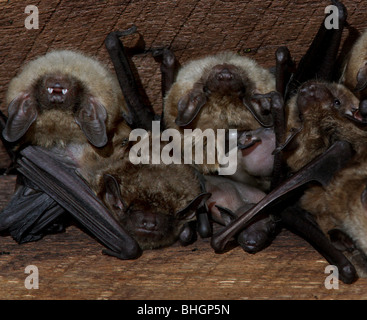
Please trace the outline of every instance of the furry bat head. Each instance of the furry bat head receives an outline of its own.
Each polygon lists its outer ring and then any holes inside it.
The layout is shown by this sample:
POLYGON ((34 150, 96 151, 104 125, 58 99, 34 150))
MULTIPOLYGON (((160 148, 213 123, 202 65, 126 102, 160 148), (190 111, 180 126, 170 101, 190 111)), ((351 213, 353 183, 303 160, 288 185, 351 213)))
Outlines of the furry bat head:
POLYGON ((287 162, 291 169, 295 171, 298 170, 317 156, 322 153, 336 140, 344 140, 350 142, 355 150, 357 151, 364 146, 367 136, 367 131, 363 119, 360 114, 359 105, 359 100, 344 86, 340 84, 313 81, 309 81, 302 85, 298 91, 297 95, 290 99, 288 106, 288 129, 300 128, 301 129, 293 141, 288 147, 287 162))
POLYGON ((271 73, 261 67, 251 59, 227 52, 192 61, 179 70, 176 81, 165 98, 165 120, 167 127, 186 127, 195 121, 194 126, 202 128, 215 126, 219 128, 230 127, 240 127, 253 130, 259 124, 254 124, 253 116, 251 117, 251 112, 255 113, 261 121, 268 122, 268 117, 262 113, 262 101, 252 101, 252 96, 257 93, 265 93, 275 90, 275 81, 271 73), (213 123, 217 118, 222 122, 217 124, 213 123), (246 110, 244 106, 248 106, 252 111, 246 110))
POLYGON ((70 146, 69 151, 73 154, 82 156, 77 160, 84 165, 79 167, 79 173, 87 180, 92 188, 108 207, 114 217, 122 226, 138 243, 142 249, 152 249, 171 245, 178 239, 186 223, 196 219, 195 213, 197 209, 207 198, 210 194, 202 193, 200 183, 197 175, 192 167, 188 165, 142 164, 132 164, 128 156, 133 143, 128 142, 131 129, 121 122, 112 140, 113 151, 110 157, 104 157, 94 151, 90 145, 76 146, 70 146), (83 148, 82 152, 77 148, 83 148))
MULTIPOLYGON (((275 80, 272 74, 258 65, 254 60, 234 54, 226 52, 196 60, 190 62, 180 69, 175 82, 166 96, 164 102, 164 119, 166 128, 174 128, 179 130, 199 128, 203 131, 209 128, 214 130, 219 129, 231 129, 254 130, 261 126, 272 126, 272 120, 268 99, 258 97, 258 94, 264 94, 275 90, 275 80)), ((218 169, 218 165, 203 167, 203 172, 214 171, 218 169)))
POLYGON ((350 260, 355 266, 360 277, 367 277, 367 172, 366 167, 367 155, 365 151, 355 159, 348 167, 337 173, 331 183, 324 188, 316 186, 306 191, 301 200, 301 206, 314 215, 319 225, 323 231, 330 239, 334 246, 343 251, 350 260))
POLYGON ((14 142, 24 137, 26 141, 32 144, 49 147, 57 143, 62 145, 71 141, 76 142, 84 142, 88 140, 93 146, 102 147, 107 143, 109 131, 114 127, 116 122, 121 116, 121 108, 125 106, 121 90, 116 79, 110 71, 97 60, 77 52, 65 50, 51 52, 28 63, 21 72, 10 82, 7 94, 8 112, 9 117, 3 133, 4 138, 10 142, 14 142))

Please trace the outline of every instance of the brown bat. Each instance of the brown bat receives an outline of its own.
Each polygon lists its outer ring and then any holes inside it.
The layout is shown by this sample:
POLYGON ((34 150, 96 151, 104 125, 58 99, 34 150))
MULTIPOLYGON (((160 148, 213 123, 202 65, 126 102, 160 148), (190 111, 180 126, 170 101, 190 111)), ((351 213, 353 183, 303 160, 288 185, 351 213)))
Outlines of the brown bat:
MULTIPOLYGON (((68 159, 68 165, 78 167, 68 155, 68 147, 76 145, 80 147, 84 145, 91 146, 94 152, 108 156, 113 152, 108 142, 114 133, 117 123, 122 121, 122 113, 125 105, 121 90, 115 76, 97 60, 73 51, 62 50, 49 53, 32 61, 11 81, 7 94, 9 116, 3 131, 4 139, 12 143, 16 142, 18 147, 24 148, 28 145, 40 146, 48 149, 59 148, 61 156, 68 159)), ((43 236, 42 230, 67 210, 116 255, 122 258, 131 258, 140 255, 140 249, 136 243, 111 216, 107 209, 84 182, 74 173, 64 169, 62 161, 56 162, 57 170, 51 158, 48 164, 47 154, 39 165, 42 170, 49 170, 55 175, 53 183, 59 181, 64 174, 68 175, 76 182, 67 184, 69 192, 76 199, 69 199, 61 186, 60 194, 53 196, 42 188, 48 188, 52 184, 46 182, 34 183, 40 177, 31 177, 27 171, 28 159, 18 159, 19 171, 23 174, 19 179, 18 189, 6 208, 2 211, 0 225, 2 231, 7 229, 18 242, 36 240, 43 236)), ((23 157, 34 149, 22 152, 23 157)), ((44 178, 41 173, 40 178, 44 178)))
MULTIPOLYGON (((100 92, 107 93, 111 100, 116 86, 108 86, 108 82, 98 84, 102 87, 96 88, 92 79, 98 82, 98 78, 91 78, 92 86, 82 80, 87 77, 84 73, 91 72, 89 64, 83 61, 83 56, 61 51, 62 59, 55 69, 66 71, 60 75, 43 75, 36 81, 37 85, 31 87, 29 96, 10 105, 17 110, 12 122, 10 116, 5 129, 11 133, 17 128, 16 121, 24 115, 19 111, 29 107, 35 110, 36 117, 24 133, 26 142, 48 148, 44 149, 29 147, 21 152, 23 158, 18 161, 20 166, 19 171, 30 180, 24 188, 39 188, 46 193, 31 191, 37 195, 37 203, 55 199, 60 206, 71 212, 76 219, 106 245, 108 253, 123 259, 137 257, 142 249, 155 248, 171 244, 179 238, 183 244, 191 243, 194 235, 187 230, 187 222, 195 219, 195 210, 207 195, 200 192, 200 184, 196 175, 192 168, 187 166, 145 165, 134 165, 129 162, 127 147, 131 130, 121 118, 122 110, 114 113, 116 120, 107 112, 103 112, 103 104, 94 108, 93 101, 103 102, 103 96, 88 96, 89 92, 100 92), (89 130, 94 125, 100 125, 95 132, 107 131, 103 134, 109 140, 103 145, 96 147, 88 137, 89 130), (38 131, 53 130, 59 123, 61 127, 55 134, 48 134, 48 140, 38 135, 38 131), (89 98, 92 102, 92 106, 78 112, 78 107, 83 107, 82 101, 89 98), (81 125, 78 116, 80 112, 90 123, 84 120, 85 131, 81 125), (90 213, 79 206, 89 207, 90 202, 97 207, 90 213), (75 129, 75 134, 69 138, 70 128, 75 129), (75 73, 72 80, 68 73, 70 69, 75 73), (65 123, 56 121, 60 118, 68 118, 65 123), (74 126, 74 121, 80 126, 79 131, 74 126), (86 180, 88 186, 80 180, 79 176, 86 180), (75 67, 75 61, 79 62, 79 68, 75 67), (73 183, 78 186, 78 190, 74 190, 73 183), (48 116, 55 113, 58 117, 48 116), (39 107, 37 101, 42 101, 39 107), (171 177, 177 177, 177 181, 171 177)), ((8 228, 15 231, 18 240, 23 242, 37 239, 42 228, 51 220, 61 214, 63 210, 53 203, 49 204, 51 209, 43 207, 37 211, 33 205, 14 213, 21 205, 23 192, 17 192, 10 204, 2 213, 1 230, 8 228), (30 222, 26 224, 27 230, 22 226, 24 216, 30 222), (29 219, 29 210, 35 218, 29 219)), ((40 58, 33 66, 34 72, 50 57, 46 56, 40 58)), ((140 118, 134 118, 135 109, 131 109, 133 117, 127 117, 141 124, 140 118)), ((117 84, 117 94, 122 95, 117 84)), ((126 75, 118 77, 123 80, 126 75)), ((100 76, 107 78, 105 73, 100 76)))
MULTIPOLYGON (((130 160, 130 153, 133 143, 126 143, 129 138, 130 130, 126 130, 126 126, 121 126, 112 141, 114 151, 109 158, 98 155, 90 146, 85 146, 82 152, 77 148, 69 150, 80 165, 78 171, 88 182, 91 187, 103 201, 116 219, 138 243, 142 250, 158 248, 170 245, 179 239, 184 244, 191 242, 191 238, 186 238, 186 231, 181 235, 188 223, 196 220, 196 211, 199 207, 211 194, 202 192, 198 175, 190 165, 140 164, 133 164, 130 160)), ((148 135, 146 139, 152 139, 148 135)))
MULTIPOLYGON (((211 129, 215 131, 219 129, 237 129, 245 131, 255 130, 262 125, 268 127, 272 127, 272 119, 267 99, 263 98, 259 95, 275 90, 275 78, 269 71, 261 67, 253 60, 230 52, 226 52, 192 61, 183 66, 178 72, 176 80, 172 85, 164 100, 164 121, 165 127, 178 129, 184 135, 184 129, 211 129)), ((214 164, 208 164, 204 157, 204 163, 197 166, 203 174, 217 172, 219 165, 218 161, 214 164)), ((223 153, 225 150, 217 150, 223 153)))
MULTIPOLYGON (((239 186, 241 183, 260 188, 259 193, 270 190, 274 159, 271 153, 275 148, 275 136, 272 129, 273 121, 268 97, 263 96, 269 92, 275 90, 275 77, 267 70, 261 67, 253 60, 230 52, 226 52, 192 61, 183 66, 178 72, 176 80, 171 86, 164 100, 164 119, 165 127, 178 129, 181 133, 184 141, 190 134, 186 134, 185 129, 199 129, 203 132, 207 129, 239 129, 239 134, 236 140, 240 148, 237 154, 237 170, 226 178, 228 184, 233 183, 233 187, 226 190, 218 186, 214 186, 212 181, 206 185, 208 189, 217 188, 222 191, 222 196, 213 196, 209 201, 217 204, 209 206, 211 213, 216 216, 217 212, 216 206, 224 207, 234 215, 238 208, 235 204, 225 207, 229 204, 225 199, 233 199, 237 194, 239 203, 243 200, 239 193, 229 191, 238 187, 242 190, 247 190, 247 185, 239 186)), ((262 236, 267 233, 263 226, 263 221, 259 221, 261 231, 250 231, 243 237, 242 246, 247 252, 255 252, 263 248, 263 244, 270 242, 262 236), (258 246, 254 245, 257 241, 258 246)), ((225 146, 221 146, 216 143, 217 158, 214 164, 210 164, 204 154, 203 163, 195 163, 196 168, 205 174, 217 174, 222 167, 220 159, 220 154, 228 153, 225 146)), ((201 138, 194 134, 195 140, 192 153, 196 157, 195 146, 201 138)), ((218 183, 222 183, 225 178, 214 180, 218 183)), ((204 139, 203 147, 207 146, 204 139)))
MULTIPOLYGON (((288 110, 288 120, 289 128, 298 128, 290 136, 294 139, 289 139, 284 154, 287 163, 294 175, 285 182, 271 192, 255 206, 242 215, 235 221, 229 224, 227 228, 212 238, 212 245, 219 250, 224 249, 223 245, 234 235, 240 231, 252 217, 261 212, 268 210, 269 204, 274 204, 289 193, 313 181, 317 181, 325 187, 331 180, 334 173, 343 168, 352 156, 350 145, 356 153, 362 152, 367 132, 364 128, 356 125, 357 118, 352 119, 357 112, 359 101, 344 85, 322 82, 310 81, 301 86, 297 95, 289 101, 288 110)), ((331 258, 325 254, 329 260, 338 265, 346 282, 353 282, 354 276, 350 264, 341 257, 331 258)), ((327 245, 319 240, 323 251, 327 245)), ((301 233, 307 233, 307 229, 303 230, 297 230, 301 233)), ((289 222, 288 218, 281 214, 289 222)))
POLYGON ((366 217, 367 201, 367 192, 366 185, 367 181, 366 160, 366 151, 353 159, 353 161, 345 168, 336 174, 332 181, 324 188, 316 186, 306 191, 300 202, 301 206, 315 217, 318 224, 336 248, 343 252, 356 268, 359 277, 367 277, 367 244, 366 239, 367 221, 366 217))

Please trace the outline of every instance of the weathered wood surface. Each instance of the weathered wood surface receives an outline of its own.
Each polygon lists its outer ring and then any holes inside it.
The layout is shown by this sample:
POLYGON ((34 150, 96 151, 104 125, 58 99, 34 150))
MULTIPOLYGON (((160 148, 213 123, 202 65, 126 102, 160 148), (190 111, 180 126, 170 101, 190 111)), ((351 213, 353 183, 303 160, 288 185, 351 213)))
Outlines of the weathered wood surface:
MULTIPOLYGON (((238 248, 224 254, 214 254, 206 239, 184 248, 177 245, 167 249, 145 252, 141 258, 133 261, 121 261, 101 254, 102 246, 74 226, 65 233, 49 236, 38 242, 18 245, 9 237, 0 238, 0 299, 367 299, 367 280, 360 279, 352 285, 341 284, 338 290, 327 290, 324 285, 325 278, 324 269, 327 264, 323 258, 301 239, 284 231, 269 248, 255 255, 248 255, 238 248), (25 267, 31 264, 38 266, 40 273, 40 287, 37 291, 24 288, 25 267)), ((253 1, 190 0, 164 1, 68 1, 64 0, 42 1, 0 1, 0 110, 7 111, 4 103, 7 84, 27 61, 50 50, 63 48, 80 50, 95 56, 111 66, 103 42, 106 35, 111 31, 125 29, 135 24, 144 38, 146 49, 168 46, 174 50, 181 63, 200 56, 225 50, 233 50, 252 57, 265 67, 273 67, 275 49, 281 45, 287 45, 297 61, 307 49, 323 18, 325 8, 330 1, 257 0, 253 1), (27 30, 24 25, 25 15, 24 10, 28 4, 37 5, 39 12, 39 29, 27 30)), ((134 61, 150 101, 157 111, 161 110, 160 79, 159 67, 149 53, 135 56, 134 61)), ((362 0, 344 0, 349 12, 348 23, 359 32, 367 27, 367 2, 362 0)), ((1 208, 5 205, 14 187, 14 177, 1 177, 0 184, 1 208)), ((4 168, 8 163, 6 153, 1 149, 0 162, 4 168)), ((137 36, 126 37, 126 46, 133 46, 137 41, 137 36)))
MULTIPOLYGON (((214 254, 208 239, 200 239, 190 246, 182 247, 178 244, 161 250, 147 251, 137 260, 124 261, 101 254, 102 246, 75 226, 70 226, 65 233, 48 236, 37 242, 18 245, 9 237, 0 238, 0 299, 106 299, 193 300, 230 300, 297 299, 318 300, 341 299, 367 299, 367 279, 360 279, 350 286, 339 282, 339 289, 326 289, 325 280, 329 274, 324 273, 327 263, 308 243, 287 231, 283 231, 268 248, 254 255, 248 254, 238 247, 223 254, 214 254), (37 266, 39 273, 39 289, 26 289, 25 284, 26 277, 25 268, 29 265, 37 266)), ((0 185, 11 187, 13 182, 11 178, 1 178, 0 185)))

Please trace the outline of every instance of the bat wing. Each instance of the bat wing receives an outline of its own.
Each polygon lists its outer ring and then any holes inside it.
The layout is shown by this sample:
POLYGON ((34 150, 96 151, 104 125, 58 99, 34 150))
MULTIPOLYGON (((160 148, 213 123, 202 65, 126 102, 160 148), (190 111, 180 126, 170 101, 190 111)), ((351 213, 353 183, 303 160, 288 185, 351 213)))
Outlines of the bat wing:
POLYGON ((48 233, 48 227, 66 211, 61 207, 47 194, 41 191, 26 178, 22 177, 22 180, 7 206, 0 212, 0 231, 8 230, 11 236, 19 243, 23 243, 38 240, 48 233))
POLYGON ((251 209, 241 215, 220 231, 212 236, 211 244, 214 250, 219 252, 224 250, 227 243, 232 237, 247 226, 249 222, 253 217, 266 210, 272 205, 284 199, 284 197, 310 182, 315 181, 325 185, 331 180, 335 172, 336 172, 346 165, 352 156, 352 149, 350 143, 343 141, 337 141, 324 153, 312 161, 288 179, 273 190, 251 209))
POLYGON ((122 43, 119 38, 125 35, 136 33, 136 27, 134 26, 127 30, 122 32, 115 31, 108 34, 105 40, 105 45, 115 69, 117 77, 119 82, 129 110, 130 114, 124 118, 132 128, 139 128, 150 129, 155 116, 154 111, 148 106, 144 102, 139 92, 138 85, 133 72, 130 66, 126 51, 122 43))
POLYGON ((27 178, 43 192, 55 201, 75 218, 79 222, 107 248, 104 253, 123 259, 133 259, 141 255, 141 250, 135 240, 131 237, 126 232, 110 214, 108 210, 96 196, 86 183, 76 172, 74 168, 64 164, 54 157, 52 153, 40 147, 30 146, 21 151, 21 157, 18 161, 18 171, 27 178))

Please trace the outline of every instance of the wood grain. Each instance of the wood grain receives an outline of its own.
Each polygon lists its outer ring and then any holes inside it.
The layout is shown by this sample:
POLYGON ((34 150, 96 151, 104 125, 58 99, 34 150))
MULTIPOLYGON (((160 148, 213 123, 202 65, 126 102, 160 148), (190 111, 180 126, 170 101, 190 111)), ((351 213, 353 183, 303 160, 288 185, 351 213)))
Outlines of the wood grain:
MULTIPOLYGON (((9 236, 0 238, 0 299, 245 299, 367 299, 367 280, 361 279, 351 285, 341 284, 338 290, 327 290, 324 285, 326 262, 313 248, 301 239, 286 231, 282 232, 272 245, 258 254, 250 255, 237 248, 224 254, 214 254, 207 239, 200 239, 193 245, 186 247, 174 246, 165 249, 145 252, 141 258, 133 261, 122 261, 101 254, 102 246, 75 226, 61 234, 49 236, 37 242, 18 245, 9 236), (23 269, 30 264, 38 266, 40 274, 40 289, 30 291, 24 287, 25 274, 23 269)), ((24 25, 26 1, 0 1, 0 109, 6 112, 5 97, 8 83, 27 61, 54 49, 76 49, 98 57, 112 68, 103 41, 110 31, 126 29, 135 23, 144 39, 147 50, 168 46, 173 49, 181 63, 208 54, 226 50, 232 50, 256 59, 264 67, 274 66, 274 53, 278 46, 287 45, 297 61, 305 53, 323 18, 328 1, 296 0, 257 0, 253 1, 197 0, 153 1, 149 0, 113 1, 68 1, 64 0, 34 1, 39 10, 39 29, 27 30, 24 25)), ((143 85, 152 104, 157 111, 161 111, 160 76, 159 66, 147 52, 133 58, 143 85)), ((360 32, 367 27, 367 2, 362 0, 345 0, 350 30, 360 32)), ((0 178, 0 206, 4 206, 14 189, 15 177, 5 176, 0 178)), ((1 167, 7 167, 10 161, 2 148, 0 154, 1 167)), ((125 39, 126 46, 131 47, 137 42, 137 36, 130 36, 125 39)), ((343 41, 348 37, 347 29, 343 41)))

